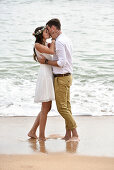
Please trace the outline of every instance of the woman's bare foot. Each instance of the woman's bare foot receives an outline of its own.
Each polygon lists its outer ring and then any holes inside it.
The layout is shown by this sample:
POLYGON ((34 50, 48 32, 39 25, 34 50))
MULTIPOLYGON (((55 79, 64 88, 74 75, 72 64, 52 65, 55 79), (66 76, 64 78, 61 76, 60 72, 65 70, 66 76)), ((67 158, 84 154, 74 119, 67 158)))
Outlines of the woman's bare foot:
POLYGON ((29 137, 36 139, 38 138, 35 133, 34 134, 31 130, 28 134, 29 137))

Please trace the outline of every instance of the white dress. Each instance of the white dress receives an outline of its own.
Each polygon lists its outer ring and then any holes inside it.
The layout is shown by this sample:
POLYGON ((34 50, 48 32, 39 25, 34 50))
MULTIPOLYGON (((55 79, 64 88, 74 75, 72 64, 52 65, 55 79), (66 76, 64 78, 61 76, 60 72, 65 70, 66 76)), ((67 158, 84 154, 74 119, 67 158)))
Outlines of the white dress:
MULTIPOLYGON (((53 83, 53 78, 52 67, 50 65, 46 64, 40 64, 40 67, 37 80, 35 94, 34 102, 38 103, 41 102, 46 102, 54 100, 55 98, 54 88, 53 83)), ((39 56, 41 54, 47 58, 47 59, 52 60, 52 56, 49 54, 41 53, 35 49, 37 56, 39 56)))

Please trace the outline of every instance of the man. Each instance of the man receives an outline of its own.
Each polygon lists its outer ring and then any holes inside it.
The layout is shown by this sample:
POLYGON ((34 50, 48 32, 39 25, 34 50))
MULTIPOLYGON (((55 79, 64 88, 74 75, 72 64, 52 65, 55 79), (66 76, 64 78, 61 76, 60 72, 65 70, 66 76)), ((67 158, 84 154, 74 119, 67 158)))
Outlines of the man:
POLYGON ((66 133, 64 138, 62 139, 69 140, 78 140, 78 135, 76 129, 76 124, 74 119, 73 118, 71 110, 70 99, 70 87, 72 83, 72 60, 71 53, 72 51, 70 42, 66 36, 61 32, 61 24, 59 20, 57 19, 50 19, 52 20, 48 21, 46 25, 47 29, 48 30, 51 37, 56 40, 55 43, 56 49, 55 53, 53 57, 53 61, 49 60, 43 57, 38 59, 38 61, 42 64, 48 64, 52 66, 53 66, 54 81, 55 97, 57 107, 58 111, 65 120, 66 128, 66 133), (71 138, 71 134, 72 132, 72 136, 71 138))

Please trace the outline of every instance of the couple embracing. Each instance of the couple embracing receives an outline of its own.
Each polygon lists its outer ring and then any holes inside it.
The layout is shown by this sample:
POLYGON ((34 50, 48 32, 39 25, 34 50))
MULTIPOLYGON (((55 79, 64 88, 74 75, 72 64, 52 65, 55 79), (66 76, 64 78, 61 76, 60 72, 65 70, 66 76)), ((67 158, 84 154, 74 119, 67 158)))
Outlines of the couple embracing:
POLYGON ((47 119, 47 115, 51 108, 52 100, 55 100, 56 102, 57 109, 61 116, 64 118, 66 127, 66 133, 63 139, 67 141, 69 140, 73 140, 77 141, 79 140, 78 135, 76 128, 76 123, 72 115, 71 109, 70 98, 70 87, 72 83, 72 70, 73 72, 72 63, 72 51, 71 44, 69 40, 61 31, 61 24, 59 20, 60 19, 52 19, 47 22, 45 27, 40 27, 36 28, 33 34, 36 38, 35 42, 34 51, 34 59, 40 63, 40 67, 37 81, 35 93, 35 97, 34 101, 37 103, 42 103, 41 110, 36 119, 31 129, 28 134, 29 137, 33 138, 37 138, 36 131, 39 125, 39 140, 45 140, 45 128, 47 119), (45 41, 50 38, 51 36, 52 40, 50 44, 45 41))

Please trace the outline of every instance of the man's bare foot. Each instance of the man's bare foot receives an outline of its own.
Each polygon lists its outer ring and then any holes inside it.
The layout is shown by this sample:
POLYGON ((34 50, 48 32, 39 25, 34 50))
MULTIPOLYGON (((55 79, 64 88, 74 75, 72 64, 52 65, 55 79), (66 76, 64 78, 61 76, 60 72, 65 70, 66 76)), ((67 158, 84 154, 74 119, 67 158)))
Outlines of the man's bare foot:
POLYGON ((71 137, 71 130, 66 130, 66 134, 65 135, 62 139, 66 141, 70 139, 71 137))
POLYGON ((66 135, 61 139, 67 141, 68 140, 72 137, 66 135))
POLYGON ((38 138, 35 133, 34 134, 31 130, 28 134, 29 137, 32 138, 37 139, 38 138))

